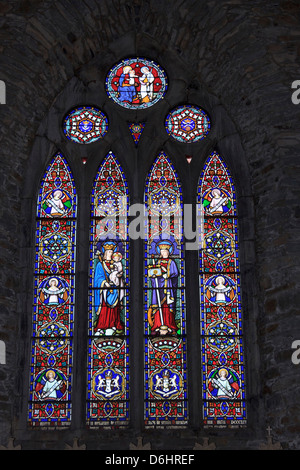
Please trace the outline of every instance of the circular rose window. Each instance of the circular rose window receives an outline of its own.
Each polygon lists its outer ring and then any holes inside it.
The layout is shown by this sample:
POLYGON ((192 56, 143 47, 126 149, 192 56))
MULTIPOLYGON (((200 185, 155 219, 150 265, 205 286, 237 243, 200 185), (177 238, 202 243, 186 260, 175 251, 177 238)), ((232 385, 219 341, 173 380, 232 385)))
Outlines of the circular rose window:
POLYGON ((104 113, 98 109, 93 107, 78 107, 70 112, 64 119, 63 128, 65 136, 69 139, 77 143, 84 144, 92 143, 103 137, 107 131, 108 127, 108 120, 104 113))
POLYGON ((109 97, 119 105, 128 109, 142 109, 147 108, 155 104, 163 98, 167 89, 167 81, 166 74, 160 66, 152 61, 146 59, 136 58, 132 58, 124 60, 113 67, 108 73, 106 81, 106 90, 109 97))
POLYGON ((208 116, 201 108, 190 105, 184 105, 176 108, 169 113, 165 121, 165 125, 167 133, 180 142, 191 143, 195 142, 205 137, 208 133, 210 129, 210 121, 208 116))

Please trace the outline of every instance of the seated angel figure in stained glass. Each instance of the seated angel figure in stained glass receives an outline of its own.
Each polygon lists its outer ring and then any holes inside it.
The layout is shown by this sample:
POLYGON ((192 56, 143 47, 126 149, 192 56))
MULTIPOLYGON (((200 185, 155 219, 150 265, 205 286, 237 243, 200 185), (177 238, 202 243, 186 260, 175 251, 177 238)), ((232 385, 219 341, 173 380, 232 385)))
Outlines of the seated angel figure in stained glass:
POLYGON ((148 310, 148 319, 152 335, 158 335, 175 334, 178 328, 175 321, 176 292, 178 284, 178 278, 179 274, 177 266, 174 260, 169 257, 173 250, 173 246, 171 242, 167 240, 164 240, 156 244, 156 250, 159 255, 159 259, 152 265, 148 265, 148 275, 150 279, 152 288, 152 293, 151 304, 148 310))

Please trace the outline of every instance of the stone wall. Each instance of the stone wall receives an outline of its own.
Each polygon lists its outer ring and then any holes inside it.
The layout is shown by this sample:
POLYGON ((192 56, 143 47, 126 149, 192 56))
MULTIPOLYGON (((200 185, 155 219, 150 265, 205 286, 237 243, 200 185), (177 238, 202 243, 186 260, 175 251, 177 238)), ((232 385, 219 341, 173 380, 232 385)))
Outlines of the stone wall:
MULTIPOLYGON (((0 106, 1 129, 0 244, 0 339, 6 343, 6 364, 0 364, 0 441, 5 446, 10 436, 16 437, 24 448, 53 448, 64 445, 49 433, 37 438, 25 430, 22 421, 26 399, 26 381, 23 371, 28 367, 29 349, 30 310, 32 295, 31 278, 34 202, 39 180, 46 163, 58 145, 63 145, 58 119, 81 99, 98 99, 98 105, 111 109, 103 89, 106 71, 120 59, 134 55, 146 56, 162 64, 172 78, 168 96, 161 110, 179 102, 199 101, 217 124, 203 152, 217 144, 228 160, 237 183, 242 221, 245 319, 252 345, 248 345, 248 369, 252 382, 249 386, 249 406, 256 418, 243 437, 226 430, 211 434, 220 448, 255 448, 266 440, 266 426, 271 425, 273 438, 285 448, 300 448, 299 367, 291 362, 291 344, 298 336, 299 309, 297 300, 299 265, 299 194, 299 108, 291 102, 291 83, 299 77, 299 36, 300 10, 298 1, 197 0, 151 1, 134 0, 32 1, 1 1, 0 79, 6 83, 6 104, 0 106)), ((164 136, 153 125, 145 134, 142 169, 147 167, 147 159, 164 136)), ((190 181, 193 188, 204 158, 194 158, 203 147, 194 148, 190 176, 184 181, 188 195, 190 181)), ((176 431, 175 443, 190 449, 199 432, 176 431)), ((171 432, 155 435, 157 449, 167 446, 175 436, 171 432)), ((111 133, 105 142, 107 148, 113 144, 126 151, 128 143, 117 141, 111 133)), ((183 173, 187 171, 181 162, 179 152, 166 141, 183 173)), ((138 427, 123 437, 124 446, 137 437, 138 427)), ((117 131, 124 114, 121 109, 111 123, 117 131)), ((101 444, 86 433, 83 437, 95 448, 101 444)), ((109 432, 101 445, 109 447, 113 439, 109 432)), ((80 175, 81 165, 73 158, 74 172, 80 175)), ((67 442, 72 441, 72 431, 64 437, 67 442)), ((155 106, 150 116, 155 119, 155 106)), ((91 162, 91 170, 97 165, 91 162)))

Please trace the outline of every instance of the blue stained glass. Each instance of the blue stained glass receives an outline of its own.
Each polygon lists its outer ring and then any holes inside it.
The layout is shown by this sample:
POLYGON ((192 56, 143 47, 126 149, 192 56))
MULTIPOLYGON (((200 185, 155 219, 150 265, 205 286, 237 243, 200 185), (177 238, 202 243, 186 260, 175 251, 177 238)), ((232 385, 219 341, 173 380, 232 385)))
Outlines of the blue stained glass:
POLYGON ((145 423, 146 427, 161 425, 174 426, 187 423, 186 350, 185 292, 184 287, 183 234, 180 222, 182 213, 182 195, 180 182, 172 163, 165 153, 161 152, 152 166, 146 182, 144 199, 148 217, 147 234, 145 246, 145 279, 144 283, 145 313, 145 423))
POLYGON ((183 105, 175 108, 168 114, 165 120, 165 126, 167 133, 180 142, 189 143, 197 142, 207 136, 210 129, 210 120, 207 114, 199 107, 191 105, 183 105))
POLYGON ((91 429, 103 426, 126 426, 129 422, 129 246, 127 216, 129 204, 129 197, 127 183, 121 166, 114 154, 110 151, 101 164, 95 179, 91 197, 91 217, 89 295, 89 316, 88 333, 89 337, 88 352, 87 424, 91 429))
POLYGON ((152 106, 160 101, 164 96, 168 87, 166 74, 158 64, 144 58, 128 58, 115 65, 109 72, 106 79, 106 90, 109 97, 117 104, 128 109, 143 109, 152 106))

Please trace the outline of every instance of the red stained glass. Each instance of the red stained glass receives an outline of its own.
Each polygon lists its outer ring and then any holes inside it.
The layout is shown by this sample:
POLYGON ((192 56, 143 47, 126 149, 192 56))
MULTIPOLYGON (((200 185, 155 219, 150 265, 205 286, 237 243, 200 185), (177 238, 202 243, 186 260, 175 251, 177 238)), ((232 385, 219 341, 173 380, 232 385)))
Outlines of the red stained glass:
POLYGON ((129 204, 128 187, 122 168, 113 153, 109 152, 100 166, 94 182, 91 198, 91 217, 89 299, 89 322, 87 411, 87 425, 92 428, 103 426, 114 427, 127 426, 129 421, 129 257, 127 216, 129 204))
POLYGON ((246 424, 246 408, 244 363, 240 277, 238 253, 239 249, 237 211, 234 184, 226 165, 220 156, 215 151, 207 160, 199 182, 198 197, 198 203, 203 206, 204 222, 203 244, 199 259, 200 265, 201 330, 202 342, 203 417, 205 425, 210 426, 242 426, 246 424))

